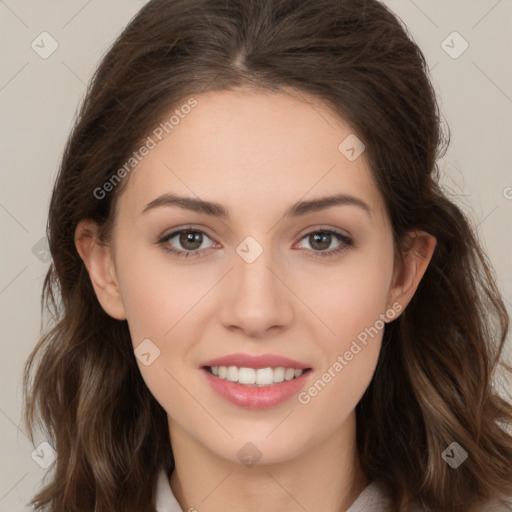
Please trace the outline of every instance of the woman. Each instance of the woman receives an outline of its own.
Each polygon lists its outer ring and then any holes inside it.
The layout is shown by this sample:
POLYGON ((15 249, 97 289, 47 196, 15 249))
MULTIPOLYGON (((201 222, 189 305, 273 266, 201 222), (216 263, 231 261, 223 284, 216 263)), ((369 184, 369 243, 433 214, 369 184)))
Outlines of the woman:
POLYGON ((438 183, 437 159, 445 147, 436 101, 422 53, 393 14, 381 2, 325 0, 202 1, 152 0, 143 7, 108 52, 96 73, 67 146, 50 205, 48 232, 53 262, 45 283, 45 301, 54 306, 55 326, 41 340, 26 365, 27 421, 31 429, 40 416, 58 454, 52 481, 33 499, 37 508, 54 511, 124 511, 313 510, 345 511, 376 510, 481 511, 493 506, 504 510, 506 497, 512 495, 512 439, 506 425, 512 416, 512 405, 499 396, 492 385, 508 330, 508 317, 489 263, 465 215, 444 195, 438 183))

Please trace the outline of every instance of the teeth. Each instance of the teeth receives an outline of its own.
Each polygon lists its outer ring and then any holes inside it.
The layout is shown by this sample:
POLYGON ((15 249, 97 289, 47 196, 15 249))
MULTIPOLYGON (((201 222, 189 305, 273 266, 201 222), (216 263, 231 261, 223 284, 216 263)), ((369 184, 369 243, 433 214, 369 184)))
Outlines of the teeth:
POLYGON ((244 367, 228 366, 214 366, 210 368, 212 374, 228 381, 235 382, 245 385, 268 386, 285 381, 289 381, 302 375, 303 369, 286 368, 282 367, 270 368, 271 367, 256 369, 244 367))
POLYGON ((279 367, 274 369, 274 373, 273 378, 274 382, 279 383, 284 381, 285 372, 285 368, 281 367, 279 367))
POLYGON ((237 382, 238 380, 238 368, 234 366, 229 366, 227 369, 227 373, 226 380, 234 382, 237 382))
POLYGON ((273 384, 274 382, 274 370, 271 368, 262 368, 264 369, 260 369, 256 370, 256 384, 260 386, 268 386, 273 384))
POLYGON ((287 368, 284 375, 285 380, 288 381, 292 380, 295 376, 295 370, 291 368, 287 368))
POLYGON ((256 378, 256 372, 254 369, 250 368, 240 368, 238 371, 238 381, 239 383, 248 385, 251 384, 255 384, 257 379, 256 378))

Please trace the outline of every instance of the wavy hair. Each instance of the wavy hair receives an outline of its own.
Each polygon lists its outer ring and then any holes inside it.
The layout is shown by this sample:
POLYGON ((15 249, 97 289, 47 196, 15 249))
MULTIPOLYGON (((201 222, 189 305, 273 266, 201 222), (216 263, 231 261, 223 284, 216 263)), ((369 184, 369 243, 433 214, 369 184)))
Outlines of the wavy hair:
POLYGON ((31 436, 41 426, 59 454, 50 480, 31 501, 37 509, 55 512, 145 512, 152 511, 159 467, 171 472, 174 466, 166 413, 147 389, 136 363, 126 321, 114 320, 102 310, 73 240, 78 222, 90 218, 101 227, 103 239, 108 241, 117 199, 129 176, 99 200, 95 191, 109 180, 168 112, 193 94, 242 86, 275 91, 291 89, 298 95, 317 97, 348 123, 366 147, 369 165, 391 219, 397 264, 407 243, 406 231, 416 228, 436 236, 436 250, 415 295, 402 315, 385 327, 381 352, 373 380, 356 408, 358 456, 369 480, 381 480, 395 510, 405 510, 413 501, 429 512, 469 511, 475 502, 511 496, 512 436, 504 426, 512 420, 512 406, 493 386, 499 367, 510 373, 512 368, 500 360, 510 323, 493 271, 470 220, 440 187, 438 160, 445 153, 450 137, 443 132, 439 109, 424 56, 399 18, 378 0, 151 0, 138 12, 104 56, 91 81, 66 146, 52 194, 47 229, 52 261, 44 282, 42 303, 53 319, 24 366, 25 418, 31 436), (469 459, 454 471, 440 455, 455 440, 469 453, 469 459))

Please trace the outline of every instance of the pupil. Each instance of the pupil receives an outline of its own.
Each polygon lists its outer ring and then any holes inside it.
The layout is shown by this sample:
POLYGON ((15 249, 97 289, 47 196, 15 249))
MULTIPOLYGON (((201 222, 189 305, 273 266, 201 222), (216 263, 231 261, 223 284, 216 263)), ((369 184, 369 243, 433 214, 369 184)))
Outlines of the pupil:
POLYGON ((317 233, 313 235, 312 234, 313 239, 313 243, 311 243, 311 246, 319 250, 324 250, 328 248, 330 244, 330 240, 331 236, 329 233, 317 233), (323 244, 322 242, 323 239, 323 244))

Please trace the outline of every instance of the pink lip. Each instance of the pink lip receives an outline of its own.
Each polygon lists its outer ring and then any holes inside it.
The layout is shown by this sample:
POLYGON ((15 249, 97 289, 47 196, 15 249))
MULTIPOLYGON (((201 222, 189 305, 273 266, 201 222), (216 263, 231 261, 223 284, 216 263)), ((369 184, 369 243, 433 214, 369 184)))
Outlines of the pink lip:
MULTIPOLYGON (((284 402, 297 393, 304 387, 306 380, 312 372, 309 370, 305 371, 301 376, 292 380, 274 384, 270 386, 249 386, 225 380, 215 376, 209 372, 205 367, 201 369, 212 389, 229 402, 240 407, 248 409, 267 409, 278 405, 284 402)), ((294 367, 293 364, 287 367, 294 367)))
POLYGON ((242 353, 238 353, 214 359, 201 363, 200 367, 223 366, 232 366, 252 368, 254 369, 272 367, 270 368, 282 367, 286 368, 303 369, 303 370, 311 367, 289 358, 272 354, 265 354, 254 356, 242 353))

